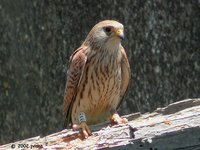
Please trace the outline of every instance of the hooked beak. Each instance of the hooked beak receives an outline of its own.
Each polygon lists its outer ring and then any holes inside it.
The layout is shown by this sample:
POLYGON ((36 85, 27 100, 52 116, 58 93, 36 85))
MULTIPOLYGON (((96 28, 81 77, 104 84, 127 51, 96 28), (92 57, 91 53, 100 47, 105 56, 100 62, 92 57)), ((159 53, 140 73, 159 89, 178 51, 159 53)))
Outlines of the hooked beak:
POLYGON ((123 29, 115 29, 114 31, 116 36, 120 38, 122 41, 124 38, 124 33, 123 29))

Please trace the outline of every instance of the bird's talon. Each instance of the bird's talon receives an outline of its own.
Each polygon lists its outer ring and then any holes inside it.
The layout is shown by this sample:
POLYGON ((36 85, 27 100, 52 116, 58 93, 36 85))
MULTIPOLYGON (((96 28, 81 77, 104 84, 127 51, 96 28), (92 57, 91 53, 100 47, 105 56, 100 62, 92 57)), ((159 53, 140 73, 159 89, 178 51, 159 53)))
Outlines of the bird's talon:
POLYGON ((91 135, 91 132, 87 124, 85 123, 87 122, 81 122, 79 125, 75 124, 73 126, 73 130, 81 129, 83 134, 83 136, 85 139, 88 138, 89 135, 91 135))
POLYGON ((78 130, 79 128, 77 124, 73 124, 72 129, 74 130, 78 130))
POLYGON ((128 122, 128 119, 126 118, 122 118, 117 114, 113 114, 113 117, 112 115, 111 121, 115 124, 124 124, 128 122))
POLYGON ((87 122, 81 122, 80 125, 80 127, 82 130, 84 138, 88 138, 89 135, 91 135, 91 132, 87 124, 85 123, 87 122))
POLYGON ((120 118, 122 119, 122 123, 127 123, 128 121, 128 119, 126 118, 120 118))

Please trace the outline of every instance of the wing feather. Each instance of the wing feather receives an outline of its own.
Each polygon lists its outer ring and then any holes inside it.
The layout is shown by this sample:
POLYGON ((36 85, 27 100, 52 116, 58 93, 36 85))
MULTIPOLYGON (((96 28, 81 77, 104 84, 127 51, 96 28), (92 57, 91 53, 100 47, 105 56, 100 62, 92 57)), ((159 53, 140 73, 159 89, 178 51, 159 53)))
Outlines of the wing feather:
POLYGON ((76 98, 77 90, 79 86, 82 76, 87 59, 87 57, 84 52, 84 48, 82 47, 80 47, 74 52, 70 58, 69 68, 67 72, 67 80, 65 88, 64 99, 64 109, 63 111, 65 119, 64 123, 64 127, 69 126, 69 125, 71 121, 71 113, 73 105, 74 102, 76 98))
POLYGON ((118 106, 118 108, 121 103, 125 94, 126 94, 131 77, 130 66, 130 65, 128 61, 128 60, 127 56, 123 47, 121 46, 122 59, 121 62, 121 75, 122 79, 120 80, 122 80, 121 87, 120 98, 120 102, 118 106))

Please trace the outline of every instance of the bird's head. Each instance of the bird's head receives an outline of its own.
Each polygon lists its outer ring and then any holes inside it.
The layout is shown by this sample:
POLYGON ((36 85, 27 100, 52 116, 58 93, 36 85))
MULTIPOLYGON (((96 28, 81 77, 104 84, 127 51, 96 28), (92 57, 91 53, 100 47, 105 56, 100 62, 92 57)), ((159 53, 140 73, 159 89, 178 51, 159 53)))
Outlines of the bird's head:
POLYGON ((124 38, 124 28, 122 24, 116 21, 112 20, 105 20, 96 24, 89 33, 84 43, 87 44, 93 45, 94 43, 97 46, 102 47, 103 45, 108 46, 115 46, 113 47, 119 46, 120 43, 121 45, 121 40, 125 39, 124 38))

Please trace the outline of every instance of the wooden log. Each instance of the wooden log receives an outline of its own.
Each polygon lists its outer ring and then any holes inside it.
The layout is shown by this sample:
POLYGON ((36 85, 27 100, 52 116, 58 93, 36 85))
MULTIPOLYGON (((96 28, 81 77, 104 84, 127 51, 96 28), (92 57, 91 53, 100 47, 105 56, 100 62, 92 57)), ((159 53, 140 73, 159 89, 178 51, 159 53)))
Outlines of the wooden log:
POLYGON ((127 124, 111 126, 109 122, 103 123, 104 124, 95 125, 90 127, 93 132, 92 136, 87 139, 83 140, 79 131, 68 130, 66 129, 56 133, 43 137, 38 136, 33 138, 28 139, 0 146, 0 149, 87 149, 108 149, 119 150, 123 149, 130 150, 172 150, 200 150, 200 99, 188 99, 174 103, 173 103, 164 108, 160 108, 151 113, 140 114, 140 113, 131 114, 126 116, 129 120, 127 124))

